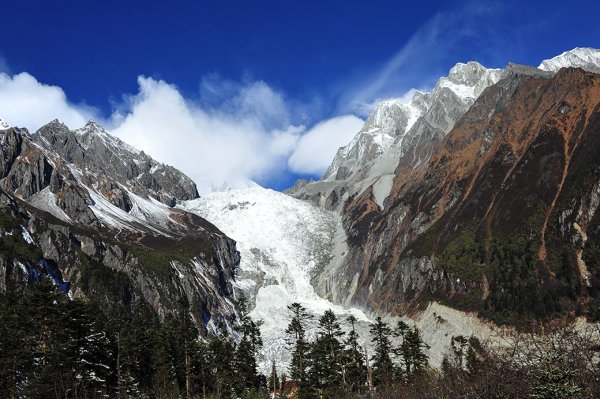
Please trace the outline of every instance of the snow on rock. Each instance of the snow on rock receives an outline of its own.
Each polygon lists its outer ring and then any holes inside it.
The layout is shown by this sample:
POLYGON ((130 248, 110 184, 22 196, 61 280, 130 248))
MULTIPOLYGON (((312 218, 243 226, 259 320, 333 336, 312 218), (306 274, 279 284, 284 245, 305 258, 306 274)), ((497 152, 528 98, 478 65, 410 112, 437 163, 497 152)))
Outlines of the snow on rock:
POLYGON ((538 68, 547 71, 555 72, 564 67, 578 67, 591 72, 600 73, 600 50, 592 48, 582 48, 578 47, 572 50, 567 51, 553 58, 542 61, 538 68))
POLYGON ((4 119, 0 117, 0 130, 5 130, 10 128, 10 126, 4 119))
POLYGON ((290 359, 285 340, 285 330, 289 322, 288 305, 294 302, 299 302, 316 316, 308 329, 308 337, 314 336, 318 317, 328 309, 334 310, 341 320, 352 314, 366 326, 370 319, 362 312, 356 309, 344 309, 318 296, 311 284, 311 278, 333 258, 333 242, 336 227, 332 213, 281 193, 260 187, 254 187, 207 194, 198 199, 184 202, 181 207, 187 211, 195 213, 213 223, 228 236, 236 241, 241 255, 240 269, 236 282, 237 288, 247 298, 252 309, 251 316, 256 320, 264 320, 261 330, 264 342, 263 356, 260 360, 260 370, 269 371, 272 359, 276 361, 278 368, 285 369, 290 359))
POLYGON ((71 218, 57 205, 57 201, 56 194, 52 193, 49 186, 47 187, 27 199, 28 203, 37 208, 45 211, 51 214, 57 218, 63 221, 67 222, 71 222, 71 218))
POLYGON ((395 174, 387 174, 382 176, 381 176, 373 186, 373 194, 375 201, 379 206, 382 210, 384 207, 384 202, 389 194, 392 187, 395 174))
POLYGON ((28 244, 35 244, 35 241, 30 234, 26 228, 22 225, 20 225, 21 232, 24 239, 28 244))

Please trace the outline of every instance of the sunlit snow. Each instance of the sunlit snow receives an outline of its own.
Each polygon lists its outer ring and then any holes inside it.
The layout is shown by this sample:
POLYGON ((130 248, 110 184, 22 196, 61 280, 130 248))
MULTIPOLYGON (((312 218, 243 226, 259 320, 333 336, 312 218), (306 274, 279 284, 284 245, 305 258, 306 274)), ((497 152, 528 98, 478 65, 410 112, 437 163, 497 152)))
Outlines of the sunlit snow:
POLYGON ((335 229, 333 214, 281 193, 259 187, 252 188, 211 193, 195 200, 185 202, 181 207, 204 217, 237 242, 237 247, 241 255, 240 270, 236 279, 237 288, 247 297, 253 309, 250 315, 256 320, 263 320, 261 331, 265 345, 260 365, 262 370, 269 370, 272 359, 278 363, 278 368, 285 368, 290 355, 285 342, 285 330, 289 322, 287 306, 293 302, 299 302, 316 316, 308 329, 309 337, 315 335, 318 316, 331 308, 342 320, 351 313, 365 325, 370 320, 362 311, 355 309, 344 309, 318 296, 311 284, 311 278, 322 267, 333 261, 332 242, 335 229))

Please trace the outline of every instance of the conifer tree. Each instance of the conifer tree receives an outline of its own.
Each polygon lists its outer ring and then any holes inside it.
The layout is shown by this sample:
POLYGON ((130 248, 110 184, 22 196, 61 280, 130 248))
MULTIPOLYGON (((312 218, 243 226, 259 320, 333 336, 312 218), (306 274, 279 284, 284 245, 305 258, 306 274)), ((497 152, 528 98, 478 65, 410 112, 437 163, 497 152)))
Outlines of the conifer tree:
POLYGON ((370 332, 372 337, 371 340, 374 345, 373 366, 373 381, 375 385, 379 386, 391 383, 393 372, 393 363, 391 358, 392 352, 392 346, 390 338, 392 331, 388 324, 382 321, 381 317, 377 317, 375 322, 371 327, 370 332))
POLYGON ((424 349, 430 348, 423 341, 418 329, 415 325, 413 328, 406 331, 400 350, 403 363, 405 368, 404 372, 406 378, 410 378, 414 373, 422 371, 428 366, 428 357, 424 351, 424 349))
POLYGON ((288 345, 293 346, 292 359, 290 367, 291 379, 301 383, 304 380, 308 364, 307 363, 307 356, 309 348, 309 344, 306 340, 306 334, 305 325, 312 317, 303 306, 298 303, 293 303, 287 307, 291 316, 291 320, 286 330, 288 345))
POLYGON ((351 329, 345 342, 346 348, 344 354, 345 383, 348 387, 350 391, 354 392, 360 389, 360 387, 364 386, 367 380, 367 368, 365 364, 365 359, 358 342, 359 336, 356 331, 355 326, 357 319, 351 314, 346 320, 350 323, 351 329))
POLYGON ((236 350, 235 358, 236 386, 236 391, 240 396, 245 392, 250 392, 258 389, 259 377, 257 371, 257 357, 262 346, 262 339, 260 333, 260 329, 261 321, 255 322, 250 318, 246 300, 243 298, 238 301, 238 306, 240 318, 240 322, 236 329, 242 336, 236 350))

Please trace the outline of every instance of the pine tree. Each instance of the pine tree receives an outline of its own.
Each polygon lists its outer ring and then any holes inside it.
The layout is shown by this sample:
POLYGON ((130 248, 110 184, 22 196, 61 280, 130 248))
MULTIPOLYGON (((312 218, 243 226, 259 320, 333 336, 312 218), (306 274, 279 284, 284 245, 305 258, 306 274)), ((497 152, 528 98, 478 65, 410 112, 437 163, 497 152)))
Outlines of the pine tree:
POLYGON ((537 382, 533 387, 530 396, 533 399, 565 399, 576 398, 582 393, 582 389, 573 383, 575 371, 559 366, 561 362, 561 355, 549 355, 547 358, 543 359, 542 368, 533 373, 537 382))
POLYGON ((32 351, 33 343, 30 332, 27 328, 29 316, 23 306, 22 293, 18 291, 10 285, 5 293, 0 292, 0 397, 11 398, 23 397, 22 393, 28 371, 34 367, 34 360, 32 351))
MULTIPOLYGON (((104 396, 109 392, 109 388, 113 383, 113 355, 110 349, 110 341, 105 328, 106 321, 103 313, 96 307, 91 304, 80 299, 76 299, 65 303, 65 323, 63 327, 74 340, 74 367, 72 371, 77 383, 75 390, 80 392, 80 396, 104 396)), ((73 391, 73 395, 78 394, 73 391)))
POLYGON ((292 359, 290 370, 292 380, 296 381, 300 383, 304 380, 307 368, 306 358, 308 353, 309 347, 306 337, 305 325, 312 317, 303 306, 298 303, 293 303, 287 307, 291 316, 291 320, 286 330, 288 346, 289 345, 293 346, 292 359))
POLYGON ((355 324, 357 320, 352 314, 346 320, 350 323, 351 329, 345 342, 344 360, 345 382, 351 392, 357 391, 364 386, 367 380, 367 368, 365 364, 365 359, 358 342, 359 336, 355 328, 355 324))
POLYGON ((371 327, 370 331, 372 338, 371 340, 374 345, 373 368, 373 381, 376 386, 386 385, 391 382, 393 373, 393 363, 391 358, 392 348, 390 337, 392 333, 391 329, 388 324, 382 321, 381 317, 377 317, 375 322, 371 327))
POLYGON ((278 376, 276 364, 274 359, 272 359, 271 373, 270 374, 268 382, 269 391, 273 393, 274 395, 278 393, 280 390, 281 385, 278 376))
POLYGON ((243 298, 238 302, 238 306, 240 317, 240 323, 235 329, 243 335, 236 349, 235 364, 234 366, 236 374, 236 392, 240 395, 245 392, 257 391, 258 387, 259 377, 257 371, 257 357, 262 346, 262 339, 260 333, 260 329, 261 321, 255 322, 250 318, 246 300, 243 298))
POLYGON ((405 377, 410 378, 415 373, 425 370, 428 365, 428 357, 424 351, 424 349, 430 348, 423 342, 418 329, 415 325, 413 328, 406 331, 403 342, 401 346, 400 351, 405 369, 405 377))
POLYGON ((46 397, 64 396, 66 390, 72 390, 76 383, 73 372, 76 367, 76 360, 73 354, 77 353, 76 346, 76 340, 68 328, 63 328, 69 323, 65 312, 67 298, 57 290, 49 279, 45 279, 33 285, 26 293, 23 299, 24 311, 28 318, 28 328, 32 343, 33 357, 35 361, 34 367, 28 370, 26 377, 27 381, 25 396, 46 397))
POLYGON ((211 392, 217 397, 227 399, 235 396, 235 392, 234 387, 236 380, 235 372, 232 359, 234 359, 235 351, 230 341, 223 337, 214 337, 210 340, 208 349, 209 363, 211 365, 214 381, 211 392))
POLYGON ((321 371, 315 373, 317 385, 321 393, 321 397, 334 397, 338 396, 343 384, 344 378, 344 371, 342 367, 343 350, 343 346, 340 340, 344 334, 338 321, 337 318, 332 310, 327 310, 319 321, 317 339, 312 351, 312 369, 321 371))

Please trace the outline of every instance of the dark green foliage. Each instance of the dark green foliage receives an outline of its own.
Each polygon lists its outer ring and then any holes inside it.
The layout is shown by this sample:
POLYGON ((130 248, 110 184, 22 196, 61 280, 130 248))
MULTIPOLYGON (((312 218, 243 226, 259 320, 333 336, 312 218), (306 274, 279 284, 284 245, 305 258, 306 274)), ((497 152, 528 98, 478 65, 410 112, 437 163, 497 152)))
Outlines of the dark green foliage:
POLYGON ((335 314, 331 310, 327 310, 319 321, 317 338, 311 346, 309 357, 309 378, 311 382, 318 391, 321 398, 338 398, 343 388, 344 377, 343 362, 343 346, 341 340, 344 334, 335 314))
POLYGON ((356 392, 361 390, 367 384, 367 368, 364 356, 358 342, 359 336, 355 328, 356 318, 352 315, 347 318, 347 320, 350 324, 351 328, 348 334, 348 337, 345 343, 346 348, 344 352, 344 356, 345 384, 351 392, 356 392))
POLYGON ((287 307, 291 315, 291 320, 286 330, 288 336, 287 341, 288 345, 293 346, 292 358, 292 362, 290 366, 290 375, 292 380, 297 381, 305 381, 306 373, 308 367, 307 360, 307 356, 309 349, 309 345, 306 339, 306 324, 312 317, 303 306, 298 303, 293 303, 287 307))
POLYGON ((533 371, 535 380, 535 384, 530 395, 531 399, 567 399, 580 397, 583 390, 574 383, 575 371, 570 369, 564 369, 560 367, 561 362, 560 355, 555 358, 550 357, 543 360, 541 369, 533 371))
POLYGON ((410 380, 414 374, 422 372, 428 367, 428 358, 424 351, 424 350, 430 348, 423 341, 416 326, 412 328, 408 328, 404 329, 405 325, 403 325, 402 331, 404 331, 402 338, 402 342, 397 350, 397 352, 401 359, 404 369, 402 375, 406 380, 410 380))
POLYGON ((460 234, 454 240, 450 242, 439 256, 439 266, 452 274, 469 282, 478 282, 486 271, 485 262, 485 253, 482 245, 476 240, 474 232, 471 229, 467 228, 462 230, 460 234))
MULTIPOLYGON (((189 305, 183 300, 178 313, 167 315, 162 322, 146 303, 137 302, 129 307, 119 303, 111 307, 79 299, 72 300, 58 291, 49 279, 44 279, 22 292, 9 287, 8 291, 0 294, 0 398, 50 398, 59 397, 95 398, 106 397, 124 398, 149 397, 174 398, 212 397, 217 398, 264 398, 266 379, 256 373, 254 357, 261 339, 256 331, 247 334, 235 350, 231 341, 224 337, 214 337, 208 345, 199 340, 197 331, 190 317, 189 305), (248 373, 242 372, 241 359, 250 365, 248 373), (241 356, 244 346, 248 350, 241 356)), ((247 327, 256 325, 248 318, 243 324, 247 327)))
POLYGON ((394 372, 394 366, 391 358, 393 351, 391 340, 392 331, 388 324, 382 321, 381 317, 377 317, 375 322, 372 326, 370 331, 374 348, 373 363, 372 362, 373 374, 373 381, 375 385, 382 385, 391 383, 394 372))

